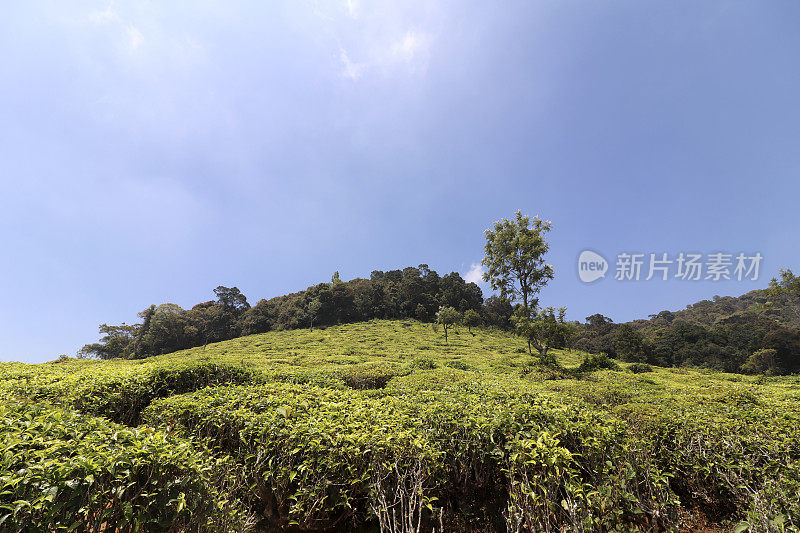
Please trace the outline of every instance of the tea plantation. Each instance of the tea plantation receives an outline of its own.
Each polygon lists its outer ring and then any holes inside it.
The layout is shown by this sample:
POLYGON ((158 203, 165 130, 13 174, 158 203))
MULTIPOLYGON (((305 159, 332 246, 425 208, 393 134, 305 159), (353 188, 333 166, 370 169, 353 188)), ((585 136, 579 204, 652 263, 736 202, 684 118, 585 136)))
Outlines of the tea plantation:
POLYGON ((269 332, 137 361, 65 360, 42 365, 0 364, 0 459, 0 530, 12 532, 69 531, 187 531, 520 532, 543 531, 796 531, 800 526, 800 378, 749 376, 629 365, 580 353, 556 352, 561 368, 536 366, 521 339, 507 333, 479 329, 449 333, 449 343, 428 324, 410 321, 370 321, 324 329, 269 332))

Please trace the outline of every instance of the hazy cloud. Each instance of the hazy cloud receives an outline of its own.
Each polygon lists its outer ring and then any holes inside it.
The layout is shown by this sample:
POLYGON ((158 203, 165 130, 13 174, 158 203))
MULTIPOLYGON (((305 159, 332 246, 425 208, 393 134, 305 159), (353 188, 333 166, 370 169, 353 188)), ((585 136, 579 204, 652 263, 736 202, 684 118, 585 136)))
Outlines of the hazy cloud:
POLYGON ((317 16, 333 46, 339 51, 338 58, 341 76, 355 81, 371 74, 384 76, 416 74, 425 73, 437 34, 443 31, 444 20, 438 7, 432 4, 411 2, 398 4, 372 3, 363 3, 357 0, 346 0, 334 8, 322 3, 313 3, 313 11, 317 16))
POLYGON ((393 57, 407 63, 420 58, 428 55, 431 40, 430 36, 424 33, 420 33, 409 29, 403 37, 392 46, 391 52, 393 57))
POLYGON ((144 42, 144 37, 140 30, 134 26, 131 25, 126 28, 127 40, 127 45, 129 50, 133 51, 139 48, 144 42))
POLYGON ((343 65, 343 69, 341 73, 344 77, 355 80, 361 77, 364 69, 364 65, 352 61, 349 57, 346 51, 342 48, 340 51, 340 58, 343 65))
POLYGON ((114 11, 112 2, 111 4, 110 2, 106 9, 99 11, 95 11, 89 14, 89 21, 95 24, 105 24, 119 20, 118 14, 114 11))
POLYGON ((358 18, 358 2, 355 0, 346 0, 345 4, 348 13, 350 17, 354 18, 358 18))

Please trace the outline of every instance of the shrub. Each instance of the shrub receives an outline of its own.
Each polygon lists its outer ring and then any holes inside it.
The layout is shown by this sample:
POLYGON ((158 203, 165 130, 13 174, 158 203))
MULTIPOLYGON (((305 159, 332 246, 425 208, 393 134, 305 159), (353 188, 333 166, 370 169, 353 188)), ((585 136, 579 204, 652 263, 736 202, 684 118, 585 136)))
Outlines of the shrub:
POLYGON ((213 385, 254 382, 262 379, 258 371, 240 364, 204 362, 186 362, 163 361, 134 365, 113 365, 109 363, 87 365, 77 372, 47 373, 34 374, 25 380, 16 379, 8 389, 18 395, 37 400, 43 400, 71 406, 83 413, 104 416, 113 421, 132 426, 137 425, 139 414, 153 399, 196 390, 213 385))
POLYGON ((643 373, 652 372, 653 368, 649 364, 643 363, 634 363, 628 366, 628 370, 636 374, 643 373))
POLYGON ((460 370, 467 371, 471 368, 469 364, 459 359, 454 360, 450 360, 445 363, 446 366, 460 370))
POLYGON ((579 372, 589 372, 604 369, 619 371, 621 370, 619 364, 603 352, 598 355, 592 354, 587 354, 578 369, 579 372))
POLYGON ((407 377, 401 385, 379 391, 330 390, 312 386, 270 383, 257 387, 220 387, 154 401, 142 416, 149 424, 169 426, 219 447, 239 461, 255 489, 250 495, 277 528, 295 526, 303 530, 347 529, 372 520, 384 531, 400 530, 399 520, 420 521, 429 530, 437 516, 462 509, 474 494, 491 494, 493 518, 523 530, 596 529, 631 528, 642 523, 635 510, 655 513, 649 517, 669 515, 672 504, 666 489, 666 479, 629 444, 622 425, 594 414, 556 404, 538 395, 510 389, 504 381, 441 381, 444 390, 432 390, 407 377), (567 507, 550 503, 564 500, 567 507))
POLYGON ((741 367, 742 372, 753 374, 759 374, 770 375, 779 374, 780 370, 777 363, 778 357, 778 352, 774 349, 762 349, 753 353, 741 367))
POLYGON ((117 531, 124 533, 139 531, 159 532, 240 531, 249 528, 243 513, 227 504, 215 486, 219 463, 204 457, 187 441, 150 429, 131 429, 61 408, 53 408, 4 397, 0 409, 0 447, 2 488, 0 492, 0 529, 9 532, 55 531, 117 531))
POLYGON ((649 455, 655 459, 660 469, 670 475, 670 485, 686 508, 702 508, 706 515, 723 522, 746 517, 752 531, 777 531, 771 521, 780 519, 787 531, 795 531, 800 525, 800 508, 797 497, 800 492, 800 462, 797 419, 774 407, 762 407, 748 399, 742 402, 735 396, 730 402, 698 405, 683 404, 683 409, 666 412, 660 404, 636 406, 636 421, 633 425, 649 455))
POLYGON ((435 357, 427 355, 419 355, 414 357, 411 365, 415 368, 425 370, 432 370, 440 367, 435 357))
POLYGON ((404 375, 409 373, 396 365, 372 364, 364 365, 353 367, 341 372, 341 376, 346 386, 355 389, 382 389, 393 378, 399 375, 404 375))

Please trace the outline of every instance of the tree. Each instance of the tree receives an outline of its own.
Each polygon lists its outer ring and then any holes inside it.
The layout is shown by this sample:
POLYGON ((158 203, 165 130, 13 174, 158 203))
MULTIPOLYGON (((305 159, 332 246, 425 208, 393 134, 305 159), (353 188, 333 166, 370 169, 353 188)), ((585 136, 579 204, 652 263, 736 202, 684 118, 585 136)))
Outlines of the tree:
POLYGON ((781 269, 779 278, 772 278, 769 285, 768 294, 773 298, 784 297, 787 301, 788 307, 793 311, 797 318, 800 318, 800 276, 795 276, 791 269, 781 269))
POLYGON ((586 323, 591 327, 597 329, 600 334, 605 333, 613 322, 611 318, 605 316, 599 313, 597 313, 590 316, 586 317, 586 323))
POLYGON ((270 331, 273 327, 275 323, 275 317, 277 305, 275 300, 269 300, 263 299, 244 313, 240 320, 242 328, 242 335, 248 335, 270 331))
POLYGON ((616 351, 625 361, 632 362, 645 362, 648 358, 648 348, 642 335, 631 326, 627 324, 623 324, 618 328, 615 344, 616 351))
POLYGON ((216 304, 222 312, 220 316, 218 325, 220 334, 219 340, 225 340, 239 336, 241 329, 241 325, 239 321, 242 316, 250 307, 246 298, 236 286, 231 288, 219 286, 213 291, 217 298, 216 304))
POLYGON ((464 313, 463 320, 464 325, 468 327, 468 331, 474 336, 474 335, 471 331, 471 327, 475 327, 479 325, 481 321, 480 315, 473 309, 469 309, 464 313))
POLYGON ((486 299, 483 311, 487 323, 502 329, 506 330, 511 328, 511 324, 510 319, 514 311, 513 307, 507 299, 494 295, 486 299))
POLYGON ((314 332, 313 331, 313 326, 314 320, 319 314, 322 308, 322 304, 319 299, 314 299, 309 303, 308 308, 308 313, 310 320, 310 331, 314 332))
POLYGON ((232 311, 238 314, 250 308, 246 298, 237 287, 230 288, 222 286, 218 286, 214 291, 214 293, 217 297, 217 303, 227 311, 232 311))
POLYGON ((211 301, 196 304, 188 313, 188 317, 191 324, 191 331, 196 340, 195 345, 201 345, 205 346, 209 343, 221 341, 226 339, 229 325, 224 308, 216 302, 211 301))
MULTIPOLYGON (((493 290, 500 291, 500 297, 513 303, 521 298, 522 304, 515 312, 512 318, 519 334, 527 338, 529 354, 532 346, 536 347, 542 359, 546 359, 547 345, 541 343, 541 334, 552 326, 546 311, 534 313, 539 301, 534 297, 549 280, 554 278, 553 266, 544 263, 544 257, 550 247, 543 236, 551 229, 551 222, 542 220, 537 216, 532 219, 518 210, 513 221, 505 219, 495 222, 494 227, 486 230, 485 256, 481 263, 488 268, 483 275, 483 280, 489 282, 493 290)), ((551 307, 549 315, 555 316, 551 307)))
POLYGON ((485 231, 486 240, 485 255, 482 264, 488 268, 483 277, 485 282, 489 282, 493 290, 499 290, 501 296, 513 303, 521 297, 523 306, 526 311, 537 306, 531 299, 554 275, 552 266, 544 263, 544 257, 550 247, 543 236, 550 231, 551 225, 550 221, 542 221, 538 216, 531 219, 518 210, 514 221, 503 219, 495 223, 493 228, 485 231))
POLYGON ((519 334, 528 340, 529 354, 531 345, 538 350, 541 364, 556 364, 555 358, 548 351, 553 348, 563 348, 572 334, 573 325, 565 320, 566 307, 557 308, 549 307, 543 309, 533 316, 524 310, 524 306, 518 306, 512 319, 519 334))
POLYGON ((145 336, 149 331, 152 319, 156 311, 156 306, 152 304, 149 308, 139 313, 139 315, 143 320, 142 324, 138 331, 134 342, 133 353, 136 358, 143 358, 146 354, 146 349, 143 341, 145 336))
POLYGON ((189 333, 194 331, 188 327, 189 323, 186 311, 176 304, 167 303, 157 306, 150 318, 150 322, 146 332, 142 335, 140 344, 141 354, 137 354, 137 357, 167 353, 191 346, 193 341, 189 337, 189 333))
POLYGON ((444 331, 446 343, 448 342, 448 330, 458 323, 461 318, 461 314, 455 309, 451 307, 443 306, 442 305, 436 315, 436 322, 442 325, 444 331))
POLYGON ((103 324, 99 325, 99 332, 102 336, 99 343, 88 344, 82 347, 78 353, 78 357, 96 356, 101 359, 122 358, 129 358, 133 353, 134 340, 138 332, 140 324, 130 325, 123 323, 118 326, 103 324))
POLYGON ((753 353, 741 367, 742 371, 753 374, 770 374, 774 375, 779 373, 777 362, 777 351, 774 349, 762 349, 753 353))
POLYGON ((779 327, 766 334, 763 341, 763 348, 774 349, 776 352, 776 365, 778 369, 777 373, 786 374, 800 372, 800 333, 794 330, 787 328, 779 327))

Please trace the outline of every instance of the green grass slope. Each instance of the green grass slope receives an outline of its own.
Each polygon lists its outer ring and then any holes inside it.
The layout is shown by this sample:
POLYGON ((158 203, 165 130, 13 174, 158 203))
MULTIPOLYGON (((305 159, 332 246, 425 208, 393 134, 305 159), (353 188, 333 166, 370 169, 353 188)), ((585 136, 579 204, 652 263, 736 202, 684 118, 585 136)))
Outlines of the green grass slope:
POLYGON ((0 391, 11 407, 0 413, 6 452, 0 496, 0 524, 23 524, 9 531, 231 531, 456 531, 683 531, 687 530, 792 531, 800 527, 800 378, 768 378, 661 368, 635 373, 624 363, 589 372, 577 372, 586 354, 557 352, 563 370, 537 367, 521 339, 503 332, 461 329, 446 341, 431 325, 410 321, 375 321, 328 328, 264 333, 139 361, 69 361, 42 365, 0 364, 0 391), (93 458, 108 440, 115 443, 113 455, 142 457, 141 448, 151 446, 166 457, 163 470, 150 468, 152 489, 136 491, 154 495, 152 502, 123 491, 116 500, 103 500, 110 487, 135 482, 131 468, 115 468, 93 458), (76 443, 71 462, 84 457, 106 477, 72 468, 56 472, 38 466, 63 460, 63 446, 52 445, 54 423, 59 441, 76 443), (83 514, 75 514, 73 487, 104 503, 83 514), (47 441, 24 456, 27 468, 18 468, 15 447, 35 439, 47 441), (51 499, 43 504, 26 488, 47 485, 51 499), (184 461, 187 478, 176 481, 174 464, 184 461))

